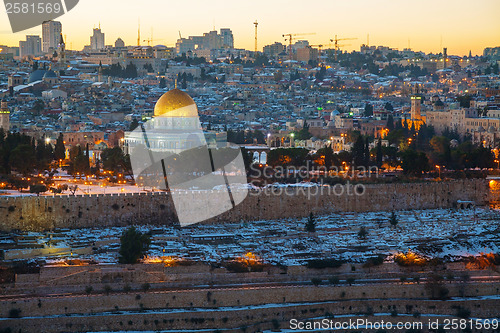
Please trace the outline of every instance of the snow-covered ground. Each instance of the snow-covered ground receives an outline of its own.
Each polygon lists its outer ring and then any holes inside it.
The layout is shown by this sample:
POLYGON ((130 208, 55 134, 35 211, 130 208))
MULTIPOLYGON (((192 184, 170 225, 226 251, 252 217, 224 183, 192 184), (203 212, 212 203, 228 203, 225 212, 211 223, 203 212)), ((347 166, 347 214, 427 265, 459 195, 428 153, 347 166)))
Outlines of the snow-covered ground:
MULTIPOLYGON (((500 252, 500 211, 484 207, 473 210, 443 209, 400 211, 396 213, 399 222, 396 227, 392 227, 389 222, 390 212, 352 213, 336 213, 315 218, 317 224, 316 233, 306 233, 304 227, 307 219, 292 219, 246 222, 211 225, 200 224, 180 229, 170 226, 138 226, 142 232, 152 231, 152 244, 148 254, 152 256, 166 256, 181 257, 208 262, 215 262, 240 256, 247 252, 253 252, 268 262, 290 265, 303 263, 310 258, 331 257, 345 259, 352 262, 363 262, 369 257, 379 254, 389 255, 401 251, 411 250, 432 257, 444 257, 453 259, 481 253, 500 252), (234 235, 234 241, 227 244, 199 244, 192 241, 190 235, 221 234, 234 235), (358 238, 358 232, 363 225, 368 233, 366 239, 358 238)), ((101 263, 117 263, 120 234, 126 229, 122 227, 109 228, 75 229, 57 230, 51 233, 33 233, 23 234, 30 242, 45 246, 56 246, 73 248, 90 247, 95 249, 92 254, 80 255, 73 253, 73 257, 92 259, 101 263)))

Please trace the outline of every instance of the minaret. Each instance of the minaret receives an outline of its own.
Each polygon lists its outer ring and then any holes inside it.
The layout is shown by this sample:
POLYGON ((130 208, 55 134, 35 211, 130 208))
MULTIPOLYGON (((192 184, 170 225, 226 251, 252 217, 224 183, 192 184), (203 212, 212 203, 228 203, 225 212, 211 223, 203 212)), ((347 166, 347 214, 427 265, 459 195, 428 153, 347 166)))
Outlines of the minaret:
MULTIPOLYGON (((59 58, 58 60, 60 65, 65 65, 66 61, 65 43, 64 40, 62 33, 60 35, 60 39, 58 47, 59 51, 58 49, 59 58)), ((63 67, 64 67, 65 66, 60 66, 63 67)), ((63 69, 65 68, 61 68, 63 69)))
POLYGON ((102 64, 101 60, 99 64, 98 75, 97 82, 103 82, 103 78, 102 74, 103 76, 102 69, 102 64))
POLYGON ((9 131, 10 127, 10 113, 8 108, 8 104, 6 100, 2 100, 1 102, 0 109, 0 128, 2 128, 5 132, 9 131))
POLYGON ((443 63, 444 61, 443 67, 446 68, 447 68, 448 55, 447 54, 447 48, 443 48, 443 63))
POLYGON ((411 120, 420 120, 421 118, 421 97, 419 93, 418 85, 416 83, 415 85, 414 93, 411 97, 411 120))

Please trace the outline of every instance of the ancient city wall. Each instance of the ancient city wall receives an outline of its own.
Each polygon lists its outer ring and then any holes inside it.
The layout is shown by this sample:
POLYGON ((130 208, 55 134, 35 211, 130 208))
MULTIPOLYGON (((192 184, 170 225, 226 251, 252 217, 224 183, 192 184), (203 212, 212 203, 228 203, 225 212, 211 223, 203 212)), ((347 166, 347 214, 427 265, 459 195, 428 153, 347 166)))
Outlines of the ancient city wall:
MULTIPOLYGON (((311 212, 318 214, 341 212, 389 211, 394 210, 444 208, 453 206, 459 200, 471 200, 480 205, 487 204, 490 196, 488 181, 484 179, 468 179, 442 182, 430 182, 395 184, 373 184, 355 187, 349 186, 302 188, 279 188, 263 192, 251 192, 247 198, 234 209, 207 221, 217 223, 245 220, 274 219, 306 216, 311 212)), ((44 230, 56 228, 71 228, 121 226, 132 224, 149 224, 158 225, 175 223, 176 217, 172 199, 169 194, 162 192, 153 193, 73 196, 69 195, 30 197, 0 197, 0 231, 21 230, 44 230)), ((201 192, 178 194, 186 197, 186 202, 203 199, 212 192, 201 192)))
MULTIPOLYGON (((59 297, 39 299, 35 298, 8 302, 2 311, 2 316, 7 316, 10 309, 14 308, 20 310, 21 317, 29 313, 27 318, 4 320, 2 324, 16 331, 21 328, 23 332, 38 332, 40 327, 47 328, 46 332, 59 332, 61 327, 65 327, 67 331, 89 331, 102 330, 109 331, 122 330, 131 324, 136 329, 152 330, 163 329, 185 329, 187 325, 199 329, 212 327, 225 328, 238 327, 254 322, 256 318, 264 321, 276 318, 286 321, 290 318, 324 316, 328 313, 343 314, 359 314, 368 311, 388 313, 394 310, 400 313, 411 314, 415 312, 440 315, 454 315, 459 306, 470 309, 472 317, 482 317, 491 318, 497 315, 498 300, 494 299, 485 299, 444 301, 428 300, 425 284, 413 284, 399 285, 397 289, 391 284, 376 287, 363 285, 351 286, 296 286, 285 288, 279 288, 248 290, 234 290, 228 289, 214 290, 209 293, 205 290, 192 291, 151 293, 132 292, 128 294, 94 295, 75 297, 59 297), (276 308, 267 306, 267 304, 281 304, 276 308), (227 307, 219 310, 209 310, 215 307, 227 307), (190 318, 205 318, 194 322, 190 318), (159 309, 152 313, 146 309, 159 309), (92 313, 88 314, 88 309, 92 309, 92 313), (199 311, 204 308, 210 311, 199 311)), ((466 286, 466 295, 475 297, 495 293, 494 286, 477 283, 471 283, 466 286)), ((459 284, 449 284, 450 295, 458 295, 459 284)), ((412 318, 404 316, 405 321, 412 318)))

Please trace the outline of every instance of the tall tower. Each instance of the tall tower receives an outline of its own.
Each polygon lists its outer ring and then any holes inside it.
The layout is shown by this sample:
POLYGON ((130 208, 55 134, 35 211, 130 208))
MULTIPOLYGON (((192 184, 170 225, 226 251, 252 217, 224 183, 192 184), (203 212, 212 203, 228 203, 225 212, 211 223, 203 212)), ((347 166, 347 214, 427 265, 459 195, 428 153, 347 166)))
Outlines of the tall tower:
POLYGON ((103 79, 102 63, 101 61, 99 64, 98 73, 97 83, 98 82, 104 82, 103 79))
POLYGON ((448 55, 447 54, 447 48, 443 48, 443 59, 444 65, 443 63, 444 68, 447 68, 448 55))
POLYGON ((258 22, 256 19, 254 23, 253 23, 255 26, 255 53, 259 52, 258 51, 258 34, 257 36, 258 30, 258 22))
POLYGON ((414 89, 414 93, 411 97, 411 120, 419 120, 422 118, 421 115, 421 97, 419 93, 419 89, 416 83, 414 89))
POLYGON ((105 34, 102 32, 100 28, 95 29, 94 27, 93 31, 93 35, 90 38, 90 45, 92 50, 103 50, 105 47, 105 34))
POLYGON ((10 113, 8 108, 8 104, 6 100, 2 100, 0 106, 0 128, 2 128, 5 132, 9 131, 10 125, 10 113))
POLYGON ((60 35, 60 39, 58 47, 58 52, 59 58, 58 60, 61 67, 65 67, 62 65, 65 65, 66 61, 66 52, 64 39, 62 33, 60 35))
POLYGON ((62 26, 61 22, 55 21, 45 21, 42 25, 42 51, 47 54, 51 48, 56 50, 59 42, 59 37, 62 31, 62 26))

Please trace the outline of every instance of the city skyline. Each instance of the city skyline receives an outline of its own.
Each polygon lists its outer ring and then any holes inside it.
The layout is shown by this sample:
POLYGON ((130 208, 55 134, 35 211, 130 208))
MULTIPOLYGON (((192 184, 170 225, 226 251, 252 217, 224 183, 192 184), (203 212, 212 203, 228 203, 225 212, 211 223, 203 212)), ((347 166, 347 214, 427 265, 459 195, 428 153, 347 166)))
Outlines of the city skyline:
MULTIPOLYGON (((209 4, 194 0, 189 4, 174 3, 168 4, 158 1, 150 1, 147 12, 140 3, 109 1, 104 3, 91 0, 79 3, 78 8, 57 19, 62 22, 68 48, 80 50, 88 44, 92 29, 100 25, 106 36, 106 44, 111 46, 118 37, 122 38, 126 45, 137 45, 138 19, 141 23, 141 45, 147 45, 153 31, 153 45, 162 44, 173 48, 181 33, 183 38, 193 35, 198 35, 213 29, 230 28, 234 32, 236 48, 254 49, 254 20, 259 20, 259 49, 276 41, 286 43, 282 35, 286 33, 316 33, 303 37, 313 44, 322 44, 329 48, 329 40, 335 36, 354 38, 344 50, 359 50, 359 46, 368 42, 369 34, 369 45, 383 45, 399 49, 407 48, 428 53, 438 53, 446 46, 449 54, 467 55, 471 49, 473 55, 482 54, 483 48, 498 46, 500 39, 500 23, 495 16, 500 10, 500 3, 490 0, 482 0, 469 9, 467 1, 455 1, 452 7, 445 3, 437 3, 425 0, 415 6, 409 1, 384 0, 376 3, 364 0, 349 2, 325 2, 303 11, 298 1, 269 3, 262 1, 234 5, 219 0, 209 4), (165 10, 153 10, 149 8, 160 8, 165 10), (186 16, 178 13, 187 12, 186 16)), ((10 32, 7 16, 4 12, 0 29, 0 44, 18 46, 20 40, 24 40, 26 35, 41 34, 41 26, 14 34, 10 32)))

